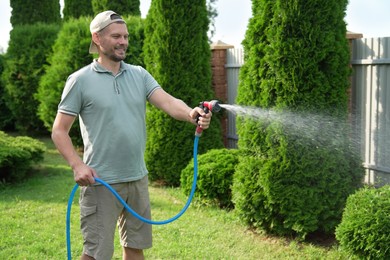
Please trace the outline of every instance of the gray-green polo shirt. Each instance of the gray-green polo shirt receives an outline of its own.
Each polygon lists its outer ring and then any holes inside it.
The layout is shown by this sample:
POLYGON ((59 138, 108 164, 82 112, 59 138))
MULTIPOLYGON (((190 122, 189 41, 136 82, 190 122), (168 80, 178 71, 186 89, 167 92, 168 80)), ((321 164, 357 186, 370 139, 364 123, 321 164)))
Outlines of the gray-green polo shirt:
POLYGON ((146 126, 145 121, 146 103, 153 91, 160 87, 156 81, 146 70, 139 66, 134 66, 121 62, 119 74, 115 75, 103 68, 95 59, 91 64, 70 75, 66 83, 58 109, 59 112, 79 117, 80 127, 84 145, 84 162, 96 170, 98 177, 110 184, 138 180, 145 176, 148 172, 145 165, 144 158, 146 139, 146 126))

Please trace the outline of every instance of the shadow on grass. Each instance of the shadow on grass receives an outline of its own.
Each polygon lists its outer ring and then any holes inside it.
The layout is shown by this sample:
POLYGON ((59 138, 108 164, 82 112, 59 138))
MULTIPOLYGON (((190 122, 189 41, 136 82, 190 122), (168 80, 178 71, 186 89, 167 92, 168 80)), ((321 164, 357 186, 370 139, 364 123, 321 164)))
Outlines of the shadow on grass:
POLYGON ((66 202, 69 195, 74 185, 73 174, 69 167, 62 165, 39 165, 32 168, 31 170, 23 180, 17 183, 7 183, 0 185, 0 195, 3 202, 22 201, 39 201, 47 203, 59 203, 66 202))
POLYGON ((272 234, 269 234, 263 231, 256 229, 252 227, 248 227, 247 232, 264 240, 273 241, 279 241, 284 240, 284 245, 288 246, 293 243, 301 247, 306 246, 304 245, 310 244, 324 249, 329 250, 333 248, 338 245, 337 241, 334 234, 326 234, 323 232, 313 232, 307 235, 305 240, 301 240, 296 237, 292 236, 284 236, 284 237, 272 234))

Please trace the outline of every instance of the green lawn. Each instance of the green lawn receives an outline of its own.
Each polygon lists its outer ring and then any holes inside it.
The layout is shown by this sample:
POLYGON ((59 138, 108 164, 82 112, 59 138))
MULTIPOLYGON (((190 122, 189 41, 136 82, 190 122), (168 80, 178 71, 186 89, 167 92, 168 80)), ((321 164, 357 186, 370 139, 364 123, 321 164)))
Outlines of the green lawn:
MULTIPOLYGON (((7 185, 0 185, 0 259, 66 259, 65 219, 67 203, 70 192, 74 185, 72 172, 55 149, 49 139, 43 139, 48 148, 44 161, 32 171, 31 176, 21 184, 7 185)), ((321 246, 313 243, 302 243, 295 240, 268 236, 248 230, 243 224, 239 222, 234 212, 227 212, 211 206, 202 206, 195 202, 181 218, 170 224, 153 227, 154 247, 145 251, 146 259, 354 259, 337 249, 336 245, 321 246)), ((169 218, 177 214, 185 203, 187 198, 179 189, 163 188, 151 185, 150 189, 152 205, 152 215, 154 220, 161 220, 169 218)), ((76 195, 72 209, 71 224, 72 259, 78 259, 81 252, 81 237, 79 231, 79 212, 77 204, 78 195, 76 195)), ((121 249, 117 239, 114 259, 121 259, 121 249)))

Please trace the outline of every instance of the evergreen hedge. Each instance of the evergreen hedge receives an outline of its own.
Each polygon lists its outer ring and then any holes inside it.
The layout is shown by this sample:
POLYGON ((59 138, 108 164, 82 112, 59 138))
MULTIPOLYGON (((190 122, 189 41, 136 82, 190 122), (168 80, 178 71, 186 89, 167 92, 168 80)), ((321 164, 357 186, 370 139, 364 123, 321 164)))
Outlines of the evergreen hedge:
POLYGON ((140 0, 123 0, 119 1, 101 0, 91 0, 94 13, 96 14, 107 10, 111 10, 123 16, 128 15, 139 16, 141 15, 140 8, 140 0))
POLYGON ((56 24, 50 24, 37 23, 29 25, 20 25, 11 30, 9 46, 5 58, 5 67, 2 75, 3 83, 5 87, 4 99, 6 104, 12 115, 11 114, 15 128, 22 133, 34 133, 41 132, 45 130, 42 123, 37 116, 38 101, 33 97, 38 88, 40 78, 44 73, 44 67, 47 63, 46 59, 51 52, 51 47, 57 37, 60 26, 56 24))
MULTIPOLYGON (((145 42, 144 47, 146 68, 156 79, 165 91, 181 99, 191 107, 197 106, 200 101, 213 99, 213 93, 211 85, 211 69, 210 65, 211 53, 207 38, 208 24, 208 14, 205 1, 177 0, 156 0, 151 3, 145 26, 145 42)), ((196 127, 186 122, 179 122, 152 106, 148 106, 147 117, 147 130, 148 138, 145 158, 151 180, 163 180, 169 185, 178 186, 180 182, 180 174, 182 169, 186 167, 192 156, 193 136, 196 127)), ((218 119, 214 117, 209 129, 204 132, 199 145, 199 153, 203 153, 212 148, 222 148, 222 141, 220 123, 218 119)))
POLYGON ((13 124, 11 123, 15 120, 13 120, 11 112, 8 108, 6 104, 5 94, 6 92, 5 85, 2 80, 2 74, 4 70, 5 60, 5 56, 1 54, 0 55, 0 112, 1 110, 0 119, 0 130, 13 130, 12 128, 13 124))
POLYGON ((10 20, 13 28, 15 28, 20 25, 31 25, 38 22, 42 23, 51 24, 57 23, 58 25, 61 21, 60 6, 60 2, 57 0, 27 0, 29 1, 21 0, 10 0, 10 4, 12 11, 10 20))
POLYGON ((39 141, 26 136, 12 137, 0 131, 0 182, 14 182, 19 181, 28 174, 28 172, 32 165, 38 163, 43 160, 44 156, 45 149, 45 145, 39 141))
POLYGON ((63 17, 65 21, 70 19, 71 18, 79 19, 81 16, 93 16, 93 12, 91 0, 64 0, 63 17))
MULTIPOLYGON (((223 149, 211 149, 206 153, 198 156, 198 176, 195 197, 207 202, 211 202, 216 204, 222 208, 233 208, 231 187, 233 184, 233 178, 236 166, 239 160, 239 149, 223 149)), ((194 173, 194 160, 192 159, 188 165, 181 171, 181 188, 185 194, 189 194, 192 188, 194 173)))
POLYGON ((340 244, 341 248, 357 256, 362 259, 390 259, 390 199, 390 186, 386 185, 378 189, 367 187, 358 191, 349 197, 343 214, 342 221, 336 230, 336 237, 340 244))
MULTIPOLYGON (((49 65, 45 67, 45 73, 40 82, 38 91, 36 97, 39 101, 39 108, 38 113, 40 118, 44 123, 47 129, 51 130, 52 125, 57 112, 57 108, 60 101, 62 92, 67 78, 70 74, 92 62, 93 56, 89 53, 89 49, 91 38, 89 27, 92 17, 82 17, 78 19, 71 19, 65 22, 53 47, 53 53, 48 59, 49 65)), ((137 65, 143 65, 142 48, 144 35, 143 28, 143 20, 139 17, 127 16, 129 17, 123 17, 127 24, 129 33, 129 44, 128 55, 125 61, 137 65)), ((82 145, 82 141, 79 132, 79 128, 78 124, 74 124, 71 131, 71 136, 76 145, 82 145)))
POLYGON ((292 117, 303 118, 312 116, 321 120, 308 120, 315 131, 306 132, 305 124, 300 128, 291 128, 294 124, 262 118, 258 120, 242 117, 238 119, 239 148, 243 150, 245 157, 238 165, 233 187, 235 206, 241 217, 250 225, 281 235, 296 235, 304 239, 307 234, 317 231, 332 233, 340 220, 347 196, 360 186, 364 172, 347 123, 347 94, 349 70, 349 51, 346 36, 346 26, 343 19, 348 1, 344 0, 302 1, 289 0, 263 1, 257 0, 252 3, 253 16, 250 20, 244 42, 245 63, 240 72, 240 83, 238 91, 237 103, 246 106, 256 106, 263 109, 271 109, 283 116, 287 111, 292 117), (329 123, 322 119, 329 119, 329 123))

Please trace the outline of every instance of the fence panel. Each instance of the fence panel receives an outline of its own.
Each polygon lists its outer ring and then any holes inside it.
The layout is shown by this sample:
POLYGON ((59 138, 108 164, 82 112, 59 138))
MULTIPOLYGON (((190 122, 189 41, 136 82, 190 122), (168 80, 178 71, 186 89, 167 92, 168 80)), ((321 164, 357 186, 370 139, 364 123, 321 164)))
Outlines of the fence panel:
POLYGON ((361 142, 361 152, 366 170, 366 175, 365 182, 373 184, 390 183, 390 103, 390 37, 383 38, 366 38, 354 40, 352 46, 353 49, 351 62, 353 70, 352 83, 352 100, 361 142))
MULTIPOLYGON (((239 81, 239 72, 242 65, 244 61, 243 54, 243 49, 227 49, 226 61, 227 63, 225 67, 227 71, 228 96, 228 103, 231 104, 235 104, 235 103, 239 81)), ((236 131, 236 124, 235 115, 228 111, 228 148, 237 148, 237 143, 238 137, 236 131)))

